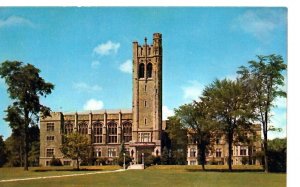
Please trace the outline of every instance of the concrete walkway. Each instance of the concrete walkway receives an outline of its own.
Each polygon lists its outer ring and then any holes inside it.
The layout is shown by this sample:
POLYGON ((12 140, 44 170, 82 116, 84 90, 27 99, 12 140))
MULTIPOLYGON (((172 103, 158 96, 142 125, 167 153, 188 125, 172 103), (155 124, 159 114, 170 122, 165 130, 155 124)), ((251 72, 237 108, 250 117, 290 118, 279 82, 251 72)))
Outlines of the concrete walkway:
POLYGON ((12 179, 0 180, 0 183, 8 182, 25 181, 31 180, 44 179, 58 178, 69 177, 80 176, 91 175, 105 173, 109 173, 120 172, 125 171, 124 169, 120 169, 118 170, 108 171, 104 171, 92 172, 86 173, 74 174, 62 175, 50 176, 38 177, 26 178, 12 179))

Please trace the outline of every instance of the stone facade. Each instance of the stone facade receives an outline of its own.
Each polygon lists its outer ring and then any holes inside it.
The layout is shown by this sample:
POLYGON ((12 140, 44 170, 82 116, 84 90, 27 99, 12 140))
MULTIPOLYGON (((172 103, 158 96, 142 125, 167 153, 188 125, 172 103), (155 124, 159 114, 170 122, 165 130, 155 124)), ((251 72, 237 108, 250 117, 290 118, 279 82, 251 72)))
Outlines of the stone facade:
POLYGON ((52 157, 59 158, 64 165, 74 165, 72 160, 64 158, 60 150, 63 135, 76 131, 87 136, 93 148, 95 158, 106 157, 111 161, 119 154, 120 145, 124 143, 127 153, 132 157, 134 163, 141 163, 142 159, 142 154, 146 157, 148 153, 159 157, 161 153, 162 115, 162 35, 158 33, 153 33, 153 44, 147 45, 147 38, 142 46, 137 42, 133 42, 133 96, 132 109, 118 110, 104 110, 85 112, 72 113, 52 112, 50 117, 45 118, 40 120, 40 165, 44 166, 49 165, 52 157))
MULTIPOLYGON (((233 147, 232 162, 233 165, 241 165, 245 162, 249 163, 249 159, 252 165, 261 165, 260 160, 256 155, 256 153, 261 151, 261 129, 260 125, 254 125, 252 133, 250 132, 245 132, 245 136, 247 136, 251 141, 248 143, 237 142, 233 143, 233 147)), ((207 155, 206 162, 209 164, 213 164, 222 165, 227 164, 227 159, 229 154, 228 151, 228 143, 226 142, 225 135, 215 137, 215 141, 211 144, 213 145, 211 149, 207 155)), ((198 165, 197 154, 198 156, 197 142, 193 141, 192 134, 190 131, 187 136, 188 136, 187 159, 187 165, 198 165)))

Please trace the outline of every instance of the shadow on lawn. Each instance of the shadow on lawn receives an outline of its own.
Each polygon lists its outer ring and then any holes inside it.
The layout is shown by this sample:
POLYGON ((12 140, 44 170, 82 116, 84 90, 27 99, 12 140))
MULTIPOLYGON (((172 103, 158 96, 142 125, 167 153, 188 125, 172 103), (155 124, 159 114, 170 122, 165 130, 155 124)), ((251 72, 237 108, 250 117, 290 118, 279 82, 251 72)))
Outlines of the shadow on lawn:
MULTIPOLYGON (((191 172, 231 172, 227 169, 204 169, 206 170, 198 169, 185 169, 186 171, 191 172)), ((232 172, 262 172, 265 170, 261 169, 232 169, 232 172)))
POLYGON ((44 169, 35 169, 34 172, 42 172, 57 171, 76 171, 74 172, 79 171, 103 171, 103 169, 91 169, 83 168, 79 170, 78 170, 75 168, 58 168, 52 169, 54 168, 50 169, 52 168, 48 168, 44 169))

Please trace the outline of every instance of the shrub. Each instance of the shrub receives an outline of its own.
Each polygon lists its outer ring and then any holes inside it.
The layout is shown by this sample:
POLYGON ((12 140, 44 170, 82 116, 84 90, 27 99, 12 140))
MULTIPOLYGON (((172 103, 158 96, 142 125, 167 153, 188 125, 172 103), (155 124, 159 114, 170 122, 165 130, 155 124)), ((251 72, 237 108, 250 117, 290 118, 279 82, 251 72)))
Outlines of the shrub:
MULTIPOLYGON (((125 155, 125 165, 128 166, 132 160, 132 159, 129 155, 125 155)), ((118 160, 118 165, 122 167, 123 167, 124 158, 123 157, 119 157, 118 160)))
POLYGON ((55 157, 54 155, 50 161, 50 166, 62 166, 62 161, 61 163, 60 159, 56 158, 55 157))
POLYGON ((108 158, 106 157, 101 157, 97 159, 96 162, 97 162, 101 165, 107 165, 108 163, 108 158))

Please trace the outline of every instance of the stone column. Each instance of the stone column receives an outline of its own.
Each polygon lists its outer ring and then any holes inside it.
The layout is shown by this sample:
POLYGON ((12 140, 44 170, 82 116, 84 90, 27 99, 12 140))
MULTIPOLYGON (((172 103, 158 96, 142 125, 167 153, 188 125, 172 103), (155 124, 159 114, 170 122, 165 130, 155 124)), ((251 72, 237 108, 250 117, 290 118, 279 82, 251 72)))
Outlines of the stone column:
POLYGON ((107 142, 107 128, 106 130, 107 124, 107 114, 105 110, 104 115, 104 120, 103 129, 103 133, 102 137, 103 139, 102 141, 105 145, 107 142))
POLYGON ((74 132, 77 132, 78 130, 78 115, 76 111, 75 116, 75 121, 73 129, 74 132))
POLYGON ((117 129, 117 143, 122 143, 122 114, 120 110, 119 115, 119 119, 117 129))
POLYGON ((90 112, 89 115, 88 130, 88 136, 91 143, 92 143, 93 138, 91 137, 93 136, 92 133, 92 112, 90 112))

